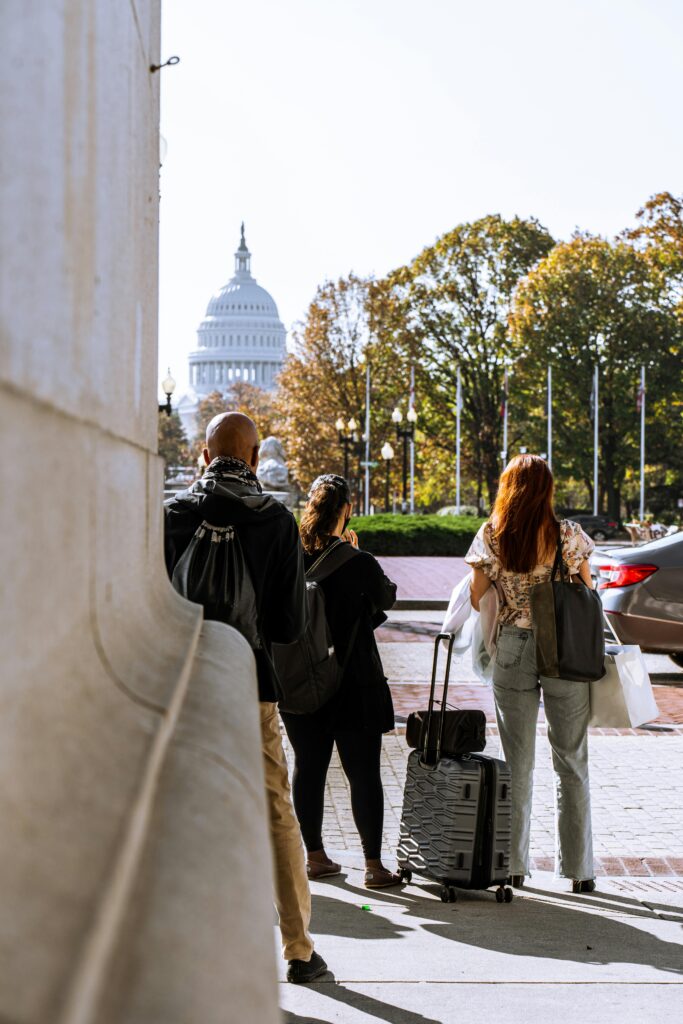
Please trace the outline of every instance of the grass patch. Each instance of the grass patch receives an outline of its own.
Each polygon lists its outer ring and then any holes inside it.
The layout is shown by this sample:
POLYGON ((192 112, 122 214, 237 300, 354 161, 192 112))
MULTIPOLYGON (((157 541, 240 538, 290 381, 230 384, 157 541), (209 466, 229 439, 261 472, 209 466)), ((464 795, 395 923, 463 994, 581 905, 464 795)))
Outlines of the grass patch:
POLYGON ((360 546, 375 555, 446 556, 464 556, 479 528, 485 520, 467 516, 409 515, 380 514, 366 517, 353 517, 350 525, 358 534, 360 546))

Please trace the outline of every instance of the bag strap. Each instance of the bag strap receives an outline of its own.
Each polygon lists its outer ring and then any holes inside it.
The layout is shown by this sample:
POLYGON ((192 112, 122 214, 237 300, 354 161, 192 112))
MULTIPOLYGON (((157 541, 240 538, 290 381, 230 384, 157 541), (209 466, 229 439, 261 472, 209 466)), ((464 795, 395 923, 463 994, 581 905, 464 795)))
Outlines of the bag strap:
POLYGON ((306 579, 312 582, 319 583, 326 579, 346 562, 360 552, 353 545, 339 538, 336 542, 329 546, 309 569, 306 573, 306 579), (320 568, 323 562, 325 563, 322 569, 320 568))
POLYGON ((557 540, 557 548, 550 579, 554 582, 556 574, 559 568, 560 582, 566 582, 565 575, 565 570, 563 556, 562 544, 561 523, 558 523, 557 540))

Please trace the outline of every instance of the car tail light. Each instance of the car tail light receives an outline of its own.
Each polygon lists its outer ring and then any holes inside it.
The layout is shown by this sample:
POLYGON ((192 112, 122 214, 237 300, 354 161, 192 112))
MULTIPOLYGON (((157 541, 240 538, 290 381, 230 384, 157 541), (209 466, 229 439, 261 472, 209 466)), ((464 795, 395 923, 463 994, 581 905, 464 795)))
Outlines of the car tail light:
POLYGON ((598 566, 599 579, 598 590, 630 586, 643 581, 657 571, 658 567, 650 564, 610 564, 598 566))
POLYGON ((617 528, 618 525, 616 521, 611 521, 610 519, 607 524, 609 528, 617 528))

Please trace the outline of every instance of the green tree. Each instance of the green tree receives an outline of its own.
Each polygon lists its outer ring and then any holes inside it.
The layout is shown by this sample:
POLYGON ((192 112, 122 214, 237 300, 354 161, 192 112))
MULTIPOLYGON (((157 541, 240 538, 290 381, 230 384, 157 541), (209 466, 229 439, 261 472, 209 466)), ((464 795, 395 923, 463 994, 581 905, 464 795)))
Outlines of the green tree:
POLYGON ((386 281, 394 296, 395 306, 386 322, 385 342, 402 354, 403 363, 415 360, 418 370, 418 384, 424 412, 421 425, 429 449, 442 457, 448 453, 452 467, 455 447, 455 414, 457 367, 461 368, 462 380, 465 462, 473 468, 477 482, 477 499, 481 498, 485 485, 490 501, 494 498, 499 473, 502 438, 501 408, 505 362, 515 355, 508 333, 508 320, 517 283, 554 246, 551 236, 535 219, 506 221, 496 214, 455 228, 426 249, 410 264, 392 273, 386 281))
POLYGON ((681 325, 672 312, 661 275, 653 271, 652 262, 631 244, 578 233, 571 241, 557 245, 519 285, 510 322, 511 333, 518 348, 515 409, 532 445, 545 448, 545 382, 548 363, 553 366, 554 420, 554 469, 583 481, 592 501, 593 439, 591 401, 594 366, 599 366, 600 505, 616 518, 620 513, 623 484, 628 470, 638 464, 639 416, 636 408, 641 364, 647 367, 648 458, 661 462, 672 455, 673 400, 680 395, 680 357, 681 325))
POLYGON ((622 233, 622 239, 629 242, 643 254, 648 261, 654 274, 659 277, 662 289, 662 299, 667 299, 679 317, 683 320, 683 197, 675 197, 669 192, 662 192, 651 197, 637 213, 638 226, 622 233))
POLYGON ((192 461, 190 446, 178 413, 174 411, 169 416, 164 412, 159 412, 158 425, 158 452, 163 458, 167 469, 174 466, 189 466, 192 461))

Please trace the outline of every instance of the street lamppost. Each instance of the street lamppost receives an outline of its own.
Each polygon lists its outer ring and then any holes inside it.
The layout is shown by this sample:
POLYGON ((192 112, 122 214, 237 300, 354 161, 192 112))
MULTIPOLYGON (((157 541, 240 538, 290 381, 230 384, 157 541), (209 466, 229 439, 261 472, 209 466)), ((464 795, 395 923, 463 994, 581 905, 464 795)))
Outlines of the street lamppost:
POLYGON ((356 494, 356 514, 361 515, 360 502, 360 484, 361 468, 360 463, 365 450, 365 435, 359 436, 359 425, 353 416, 346 424, 343 419, 339 417, 335 424, 339 437, 339 442, 342 447, 344 455, 344 478, 350 482, 352 492, 355 484, 356 494), (349 479, 350 459, 351 454, 358 460, 358 470, 356 479, 349 479))
POLYGON ((158 405, 158 412, 164 412, 170 416, 172 412, 171 398, 176 386, 176 382, 172 376, 169 367, 166 378, 162 382, 162 388, 166 396, 166 403, 158 405))
POLYGON ((414 442, 415 426, 418 418, 418 414, 412 405, 409 409, 406 417, 407 421, 407 425, 402 428, 403 415, 399 407, 395 408, 391 416, 396 428, 396 435, 398 441, 403 440, 403 480, 402 513, 405 514, 408 508, 407 495, 408 471, 408 451, 409 443, 414 442))
POLYGON ((385 442, 381 450, 381 456, 385 463, 385 507, 384 511, 388 514, 390 506, 390 481, 391 463, 394 457, 394 450, 390 442, 385 442))

